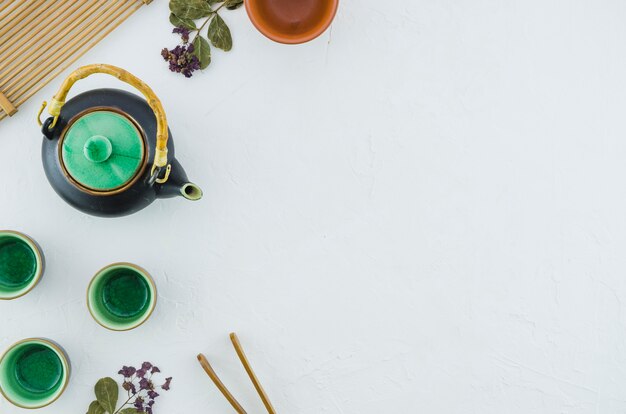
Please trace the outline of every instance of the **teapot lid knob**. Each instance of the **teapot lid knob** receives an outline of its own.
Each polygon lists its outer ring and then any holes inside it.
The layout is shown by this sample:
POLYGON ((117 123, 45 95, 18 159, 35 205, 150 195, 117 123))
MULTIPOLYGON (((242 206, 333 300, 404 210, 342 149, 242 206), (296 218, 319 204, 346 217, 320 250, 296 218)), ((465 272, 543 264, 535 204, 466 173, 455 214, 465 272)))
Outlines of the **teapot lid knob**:
POLYGON ((83 152, 86 158, 90 161, 94 163, 100 163, 105 161, 109 159, 112 154, 113 150, 111 141, 106 137, 102 135, 94 135, 87 140, 84 145, 83 152))

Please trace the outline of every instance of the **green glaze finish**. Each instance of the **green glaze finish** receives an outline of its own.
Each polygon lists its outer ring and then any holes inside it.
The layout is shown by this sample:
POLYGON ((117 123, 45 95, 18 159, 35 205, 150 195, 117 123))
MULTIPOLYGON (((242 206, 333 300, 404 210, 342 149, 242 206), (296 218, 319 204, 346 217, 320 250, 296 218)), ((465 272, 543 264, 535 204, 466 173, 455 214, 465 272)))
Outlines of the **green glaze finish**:
POLYGON ((15 368, 15 378, 19 386, 28 393, 37 394, 45 394, 55 390, 61 380, 63 372, 63 367, 60 359, 53 350, 45 346, 36 344, 27 349, 16 359, 15 368))
POLYGON ((109 159, 112 154, 113 150, 112 144, 110 140, 103 136, 99 135, 95 135, 88 139, 85 144, 83 150, 85 157, 90 161, 94 163, 100 163, 105 161, 109 159))
POLYGON ((69 363, 67 357, 59 346, 50 341, 42 339, 28 339, 13 345, 4 355, 0 361, 0 391, 14 405, 24 408, 40 408, 53 402, 63 393, 69 378, 69 363))
POLYGON ((104 268, 93 277, 88 289, 88 303, 89 311, 97 322, 108 329, 117 330, 127 330, 135 328, 147 320, 156 305, 156 290, 153 280, 145 270, 129 263, 117 263, 104 268))
POLYGON ((81 117, 71 124, 64 137, 62 149, 62 160, 68 174, 78 183, 90 189, 97 191, 109 191, 123 186, 131 181, 139 171, 144 158, 144 141, 141 134, 135 125, 126 117, 115 112, 103 110, 91 112, 81 117))
POLYGON ((0 244, 0 285, 4 288, 14 289, 29 283, 33 278, 36 272, 37 268, 36 258, 35 254, 29 246, 24 242, 20 240, 6 240, 0 244))
POLYGON ((124 269, 120 269, 117 273, 113 274, 103 286, 101 294, 104 306, 108 312, 117 318, 134 318, 146 312, 149 305, 150 297, 150 292, 148 283, 134 271, 124 269))
POLYGON ((28 292, 38 283, 43 271, 43 257, 40 250, 34 241, 23 234, 11 231, 0 231, 0 299, 13 299, 21 296, 28 292))

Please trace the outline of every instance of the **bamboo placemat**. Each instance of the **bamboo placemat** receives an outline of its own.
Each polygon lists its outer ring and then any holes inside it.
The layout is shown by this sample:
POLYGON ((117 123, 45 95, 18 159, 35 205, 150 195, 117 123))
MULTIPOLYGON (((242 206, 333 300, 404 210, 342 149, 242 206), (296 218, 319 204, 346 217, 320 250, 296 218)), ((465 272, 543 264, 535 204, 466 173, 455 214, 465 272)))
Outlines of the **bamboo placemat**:
POLYGON ((0 0, 0 120, 13 115, 21 105, 53 79, 66 69, 143 5, 148 4, 153 0, 0 0))

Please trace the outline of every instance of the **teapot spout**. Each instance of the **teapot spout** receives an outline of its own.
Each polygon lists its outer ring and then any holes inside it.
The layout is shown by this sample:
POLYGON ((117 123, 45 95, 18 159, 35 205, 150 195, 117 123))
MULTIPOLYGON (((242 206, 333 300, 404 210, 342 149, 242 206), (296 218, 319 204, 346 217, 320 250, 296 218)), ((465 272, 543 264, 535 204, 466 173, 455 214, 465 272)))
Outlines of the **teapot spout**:
POLYGON ((184 197, 189 200, 196 201, 202 198, 203 193, 200 187, 193 183, 189 182, 184 184, 181 188, 180 191, 183 196, 184 197))
POLYGON ((156 184, 159 186, 158 193, 158 197, 163 198, 169 198, 177 196, 182 196, 189 200, 196 201, 202 198, 203 193, 200 187, 189 181, 184 170, 178 161, 175 159, 170 162, 171 168, 169 178, 164 184, 156 184))

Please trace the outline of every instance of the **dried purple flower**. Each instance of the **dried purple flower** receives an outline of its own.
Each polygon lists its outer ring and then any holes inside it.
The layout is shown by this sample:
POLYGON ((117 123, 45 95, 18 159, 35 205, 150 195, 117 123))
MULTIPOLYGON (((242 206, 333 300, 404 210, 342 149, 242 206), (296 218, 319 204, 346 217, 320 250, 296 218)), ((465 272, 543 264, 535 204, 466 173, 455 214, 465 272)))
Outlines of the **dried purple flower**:
POLYGON ((131 367, 126 366, 122 366, 124 367, 119 371, 118 370, 118 374, 122 375, 126 378, 130 378, 134 373, 135 375, 136 370, 134 367, 130 366, 131 367))
POLYGON ((123 382, 122 384, 122 388, 131 394, 134 395, 136 394, 136 390, 134 384, 131 382, 123 382))
MULTIPOLYGON (((244 4, 244 0, 177 0, 180 4, 172 6, 172 13, 169 20, 174 26, 172 32, 180 36, 181 40, 180 45, 181 49, 163 50, 162 55, 165 60, 170 63, 170 71, 182 74, 186 77, 191 77, 194 71, 207 68, 211 62, 211 46, 226 51, 232 50, 233 41, 229 27, 219 13, 222 9, 235 10, 244 4), (178 52, 191 55, 196 58, 182 59, 178 52), (196 52, 190 50, 185 53, 185 48, 193 44, 196 52), (202 23, 195 21, 199 19, 203 19, 202 23), (208 24, 208 31, 203 30, 208 24)), ((170 0, 171 5, 177 2, 170 0)))
POLYGON ((161 387, 161 388, 167 391, 171 390, 170 389, 170 384, 172 380, 172 377, 168 377, 167 379, 166 377, 166 381, 161 387))
POLYGON ((176 34, 180 34, 182 39, 183 43, 187 44, 189 40, 190 30, 186 28, 180 27, 175 27, 172 32, 172 33, 176 34))
POLYGON ((154 387, 153 383, 149 380, 145 378, 142 378, 139 383, 141 391, 142 390, 150 390, 154 389, 154 387))
POLYGON ((192 76, 193 72, 200 69, 200 61, 193 53, 195 49, 192 43, 187 45, 179 45, 170 51, 166 48, 162 50, 161 54, 165 61, 169 62, 169 70, 176 73, 180 73, 189 78, 192 76))
MULTIPOLYGON (((124 390, 128 392, 128 399, 116 412, 123 412, 127 411, 125 407, 134 412, 140 413, 153 414, 153 408, 155 401, 160 395, 155 389, 155 385, 153 381, 153 375, 161 372, 158 367, 149 362, 143 362, 140 369, 124 365, 118 373, 124 377, 121 386, 124 390)), ((168 377, 161 388, 166 391, 170 389, 172 377, 168 377)), ((111 380, 107 378, 102 380, 111 380)))

